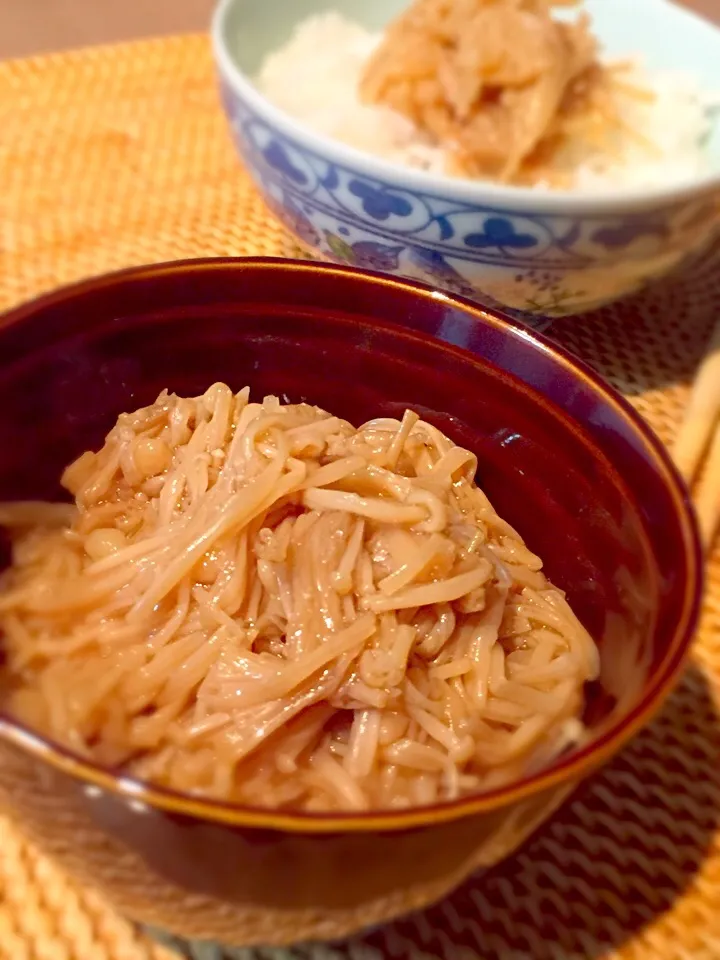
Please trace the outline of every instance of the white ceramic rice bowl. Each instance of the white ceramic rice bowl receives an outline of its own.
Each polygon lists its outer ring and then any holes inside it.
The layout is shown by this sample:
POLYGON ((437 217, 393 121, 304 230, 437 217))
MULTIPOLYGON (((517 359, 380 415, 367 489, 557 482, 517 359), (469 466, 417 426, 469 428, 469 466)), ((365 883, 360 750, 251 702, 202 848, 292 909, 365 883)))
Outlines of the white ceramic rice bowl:
MULTIPOLYGON (((580 313, 626 296, 675 269, 706 247, 720 230, 720 123, 716 123, 708 144, 710 172, 667 186, 616 188, 603 193, 543 191, 447 177, 401 167, 313 132, 268 102, 251 82, 266 55, 286 42, 296 25, 312 14, 331 9, 374 30, 379 28, 406 4, 401 0, 294 0, 221 0, 213 20, 212 35, 223 100, 238 151, 269 206, 307 249, 334 260, 425 281, 434 286, 533 317, 580 313)), ((720 92, 720 29, 666 0, 585 0, 607 56, 642 55, 648 68, 678 70, 693 74, 705 90, 720 92)))

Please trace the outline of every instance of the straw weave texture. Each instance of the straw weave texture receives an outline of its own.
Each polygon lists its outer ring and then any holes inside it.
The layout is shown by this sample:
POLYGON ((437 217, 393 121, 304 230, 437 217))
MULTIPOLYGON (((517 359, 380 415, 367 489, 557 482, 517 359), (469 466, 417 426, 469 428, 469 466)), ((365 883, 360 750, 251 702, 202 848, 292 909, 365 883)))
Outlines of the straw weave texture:
MULTIPOLYGON (((82 276, 140 263, 206 255, 297 255, 299 249, 263 207, 234 155, 217 102, 208 44, 202 36, 185 36, 0 64, 0 309, 82 276)), ((707 600, 692 665, 661 716, 515 859, 486 878, 469 883, 444 905, 339 947, 276 951, 297 960, 381 960, 381 956, 467 960, 572 960, 601 957, 629 960, 719 960, 720 944, 720 550, 712 559, 707 600)), ((629 397, 666 442, 672 439, 687 398, 689 384, 712 322, 720 310, 720 258, 709 254, 689 273, 665 283, 633 303, 603 311, 585 321, 558 321, 549 332, 600 370, 629 397)), ((0 960, 169 960, 173 955, 117 916, 93 893, 79 889, 33 849, 7 820, 0 817, 0 960)))

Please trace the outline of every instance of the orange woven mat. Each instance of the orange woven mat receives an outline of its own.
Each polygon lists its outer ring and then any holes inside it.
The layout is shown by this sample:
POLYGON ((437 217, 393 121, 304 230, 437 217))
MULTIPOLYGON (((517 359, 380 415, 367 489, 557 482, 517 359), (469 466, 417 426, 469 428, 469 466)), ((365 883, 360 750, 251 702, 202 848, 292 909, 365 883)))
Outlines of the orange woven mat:
MULTIPOLYGON (((0 64, 0 310, 53 286, 88 275, 138 263, 204 255, 297 254, 297 248, 262 205, 235 157, 217 101, 208 45, 205 38, 192 35, 0 64)), ((707 601, 692 664, 661 716, 514 859, 490 875, 471 882, 443 905, 342 946, 271 952, 303 960, 380 960, 381 956, 473 960, 581 960, 600 957, 642 960, 719 960, 720 949, 720 550, 713 559, 707 601)), ((557 321, 550 333, 596 366, 624 391, 667 442, 674 434, 708 330, 720 307, 720 272, 710 256, 690 274, 666 283, 634 303, 601 312, 587 321, 557 321)), ((79 889, 24 841, 12 824, 0 817, 0 960, 146 960, 173 957, 115 914, 93 893, 79 889)), ((204 947, 194 955, 209 960, 221 954, 204 947)))

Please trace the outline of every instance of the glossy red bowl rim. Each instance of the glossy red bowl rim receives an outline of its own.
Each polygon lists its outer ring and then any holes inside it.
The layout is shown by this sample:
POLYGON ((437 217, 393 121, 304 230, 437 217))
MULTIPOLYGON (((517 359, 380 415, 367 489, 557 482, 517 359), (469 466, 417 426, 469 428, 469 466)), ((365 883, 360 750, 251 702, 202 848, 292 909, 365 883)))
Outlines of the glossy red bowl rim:
MULTIPOLYGON (((72 302, 76 296, 138 279, 236 267, 243 270, 259 268, 270 273, 309 273, 357 277, 381 289, 402 287, 422 301, 442 299, 484 324, 489 324, 551 356, 574 380, 582 380, 601 400, 623 418, 650 455, 675 505, 675 515, 682 533, 688 577, 681 613, 669 648, 635 708, 587 746, 535 774, 501 788, 444 803, 405 810, 350 813, 288 813, 197 798, 126 775, 114 773, 80 757, 0 712, 0 737, 88 786, 171 813, 231 826, 309 834, 388 831, 424 827, 496 810, 565 783, 575 783, 608 760, 655 715, 681 674, 699 616, 703 582, 703 554, 695 516, 685 484, 660 439, 626 399, 589 366, 556 343, 516 321, 459 296, 442 293, 425 284, 357 268, 310 261, 264 257, 189 259, 134 267, 94 277, 54 290, 0 315, 0 329, 19 322, 50 306, 72 302)), ((378 324, 402 336, 439 344, 430 335, 382 320, 378 324)), ((458 353, 465 360, 478 357, 471 351, 442 342, 442 349, 458 353)))

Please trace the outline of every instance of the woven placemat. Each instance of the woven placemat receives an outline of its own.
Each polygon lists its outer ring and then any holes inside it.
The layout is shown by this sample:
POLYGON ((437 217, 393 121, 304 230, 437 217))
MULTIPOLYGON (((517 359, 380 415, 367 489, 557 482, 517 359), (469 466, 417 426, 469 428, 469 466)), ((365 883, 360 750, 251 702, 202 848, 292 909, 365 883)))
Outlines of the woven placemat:
MULTIPOLYGON (((202 36, 188 36, 0 64, 0 309, 82 276, 145 262, 206 255, 298 255, 298 248, 266 211, 234 155, 217 102, 208 44, 202 36)), ((709 591, 692 664, 661 716, 510 863, 462 888, 449 902, 344 945, 282 952, 299 960, 380 960, 381 956, 467 960, 568 960, 603 957, 643 960, 719 960, 720 944, 720 551, 711 564, 709 591)), ((671 440, 687 398, 688 386, 720 302, 720 260, 709 254, 690 272, 666 282, 640 299, 581 320, 557 321, 550 333, 598 368, 626 394, 666 441, 671 440)), ((78 888, 24 841, 14 826, 0 817, 0 959, 9 960, 166 960, 173 956, 112 912, 96 894, 78 888)))

